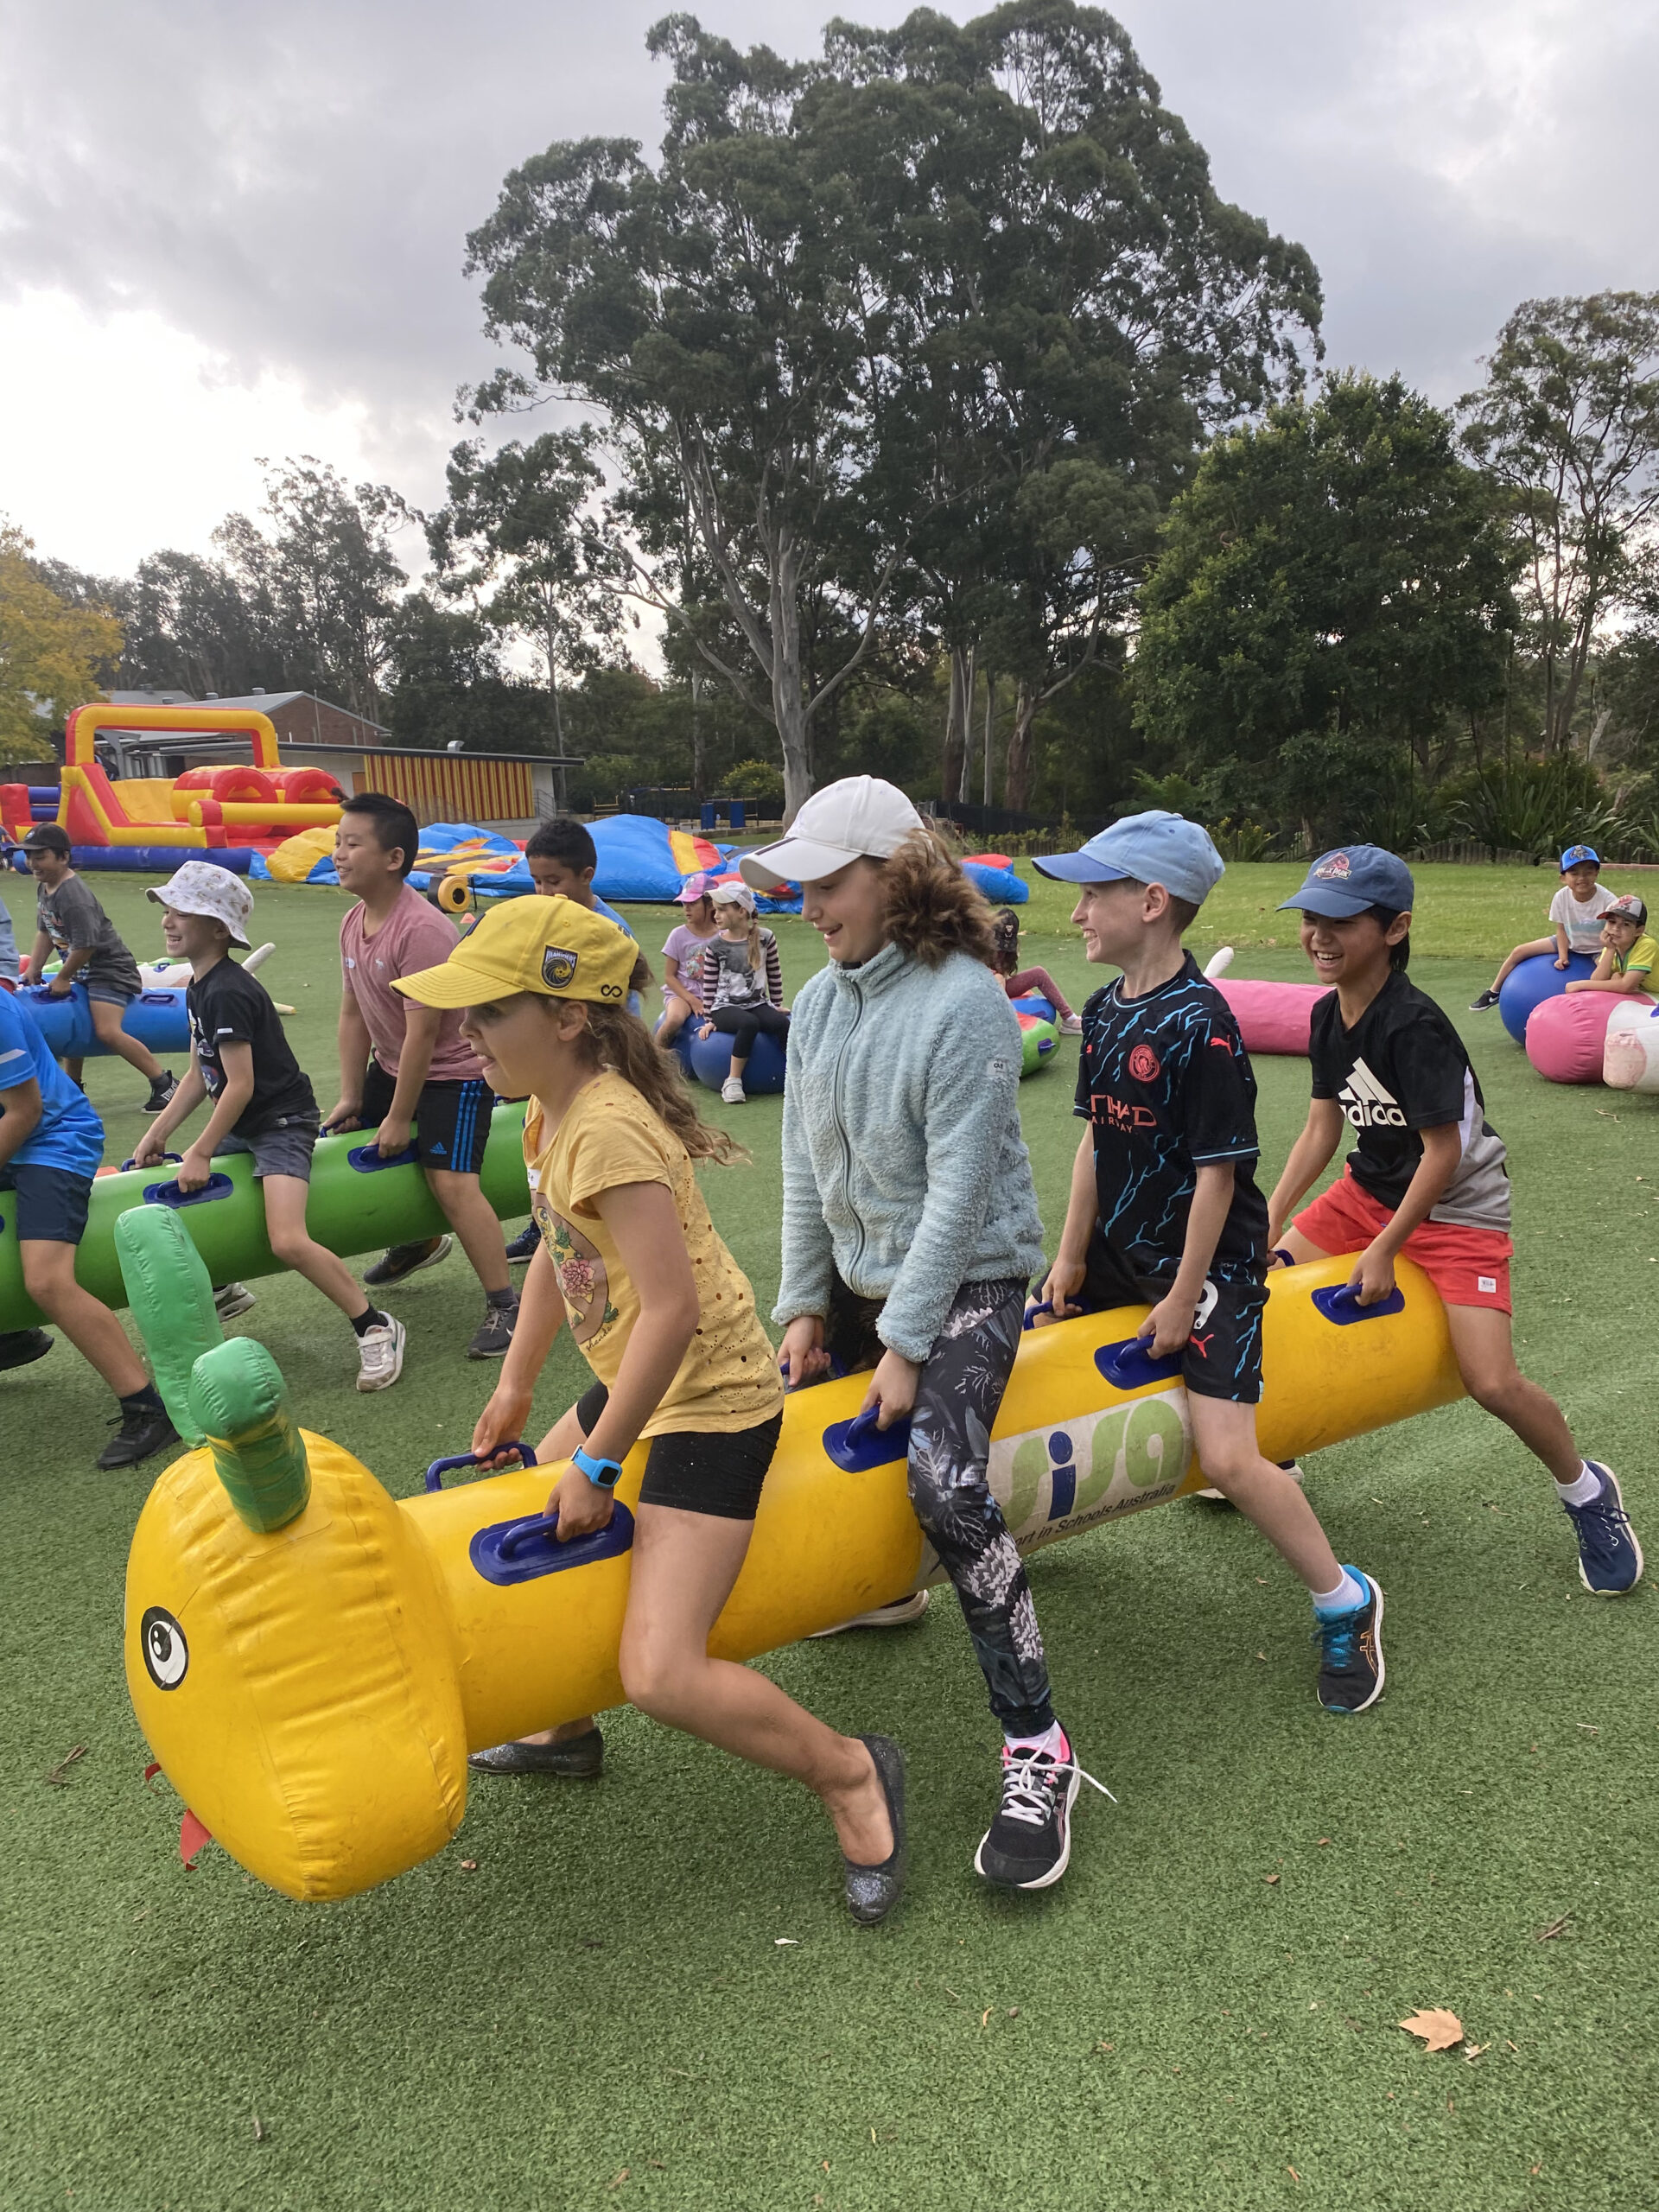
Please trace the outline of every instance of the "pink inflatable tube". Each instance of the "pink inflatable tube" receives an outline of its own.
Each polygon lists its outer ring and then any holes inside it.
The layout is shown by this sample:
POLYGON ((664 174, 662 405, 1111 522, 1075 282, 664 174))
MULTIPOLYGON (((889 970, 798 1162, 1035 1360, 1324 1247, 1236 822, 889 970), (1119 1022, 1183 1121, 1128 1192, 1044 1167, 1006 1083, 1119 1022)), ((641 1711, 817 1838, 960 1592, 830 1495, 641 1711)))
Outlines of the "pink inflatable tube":
POLYGON ((1525 1043, 1527 1056, 1539 1073, 1553 1082, 1566 1084, 1599 1084, 1602 1081, 1607 1026, 1615 1007, 1632 1004, 1651 1006, 1653 1001, 1639 993, 1626 995, 1604 991, 1583 991, 1551 996, 1535 1005, 1526 1023, 1525 1043))
POLYGON ((1313 1005, 1327 994, 1327 987, 1268 981, 1236 979, 1224 976, 1214 979, 1238 1022, 1247 1052, 1307 1057, 1309 1050, 1310 1026, 1313 1005))

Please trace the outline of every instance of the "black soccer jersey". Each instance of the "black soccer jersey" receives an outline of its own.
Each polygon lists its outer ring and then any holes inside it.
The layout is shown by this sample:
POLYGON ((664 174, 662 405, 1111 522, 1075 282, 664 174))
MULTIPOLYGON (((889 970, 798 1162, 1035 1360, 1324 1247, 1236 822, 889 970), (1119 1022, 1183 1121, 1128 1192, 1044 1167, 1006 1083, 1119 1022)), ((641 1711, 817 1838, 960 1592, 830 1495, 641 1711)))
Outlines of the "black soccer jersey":
POLYGON ((1462 1154, 1451 1183, 1428 1217, 1433 1221, 1509 1233, 1510 1194, 1503 1142, 1484 1120, 1483 1096, 1456 1028, 1441 1007, 1411 983, 1402 971, 1394 971, 1352 1028, 1344 1028, 1336 990, 1313 1007, 1310 1042, 1313 1096, 1336 1100, 1357 1135, 1349 1165, 1354 1179, 1381 1206, 1397 1210, 1421 1160, 1423 1128, 1457 1124, 1462 1154))
POLYGON ((1267 1207, 1252 1173, 1257 1155, 1255 1079, 1230 1008, 1187 953, 1179 973, 1155 990, 1126 1001, 1120 980, 1094 995, 1084 1007, 1076 1110, 1093 1125, 1098 1219, 1103 1236, 1136 1274, 1167 1279, 1179 1269, 1198 1166, 1224 1161, 1236 1166, 1233 1200, 1216 1249, 1212 1270, 1261 1271, 1266 1260, 1267 1207))

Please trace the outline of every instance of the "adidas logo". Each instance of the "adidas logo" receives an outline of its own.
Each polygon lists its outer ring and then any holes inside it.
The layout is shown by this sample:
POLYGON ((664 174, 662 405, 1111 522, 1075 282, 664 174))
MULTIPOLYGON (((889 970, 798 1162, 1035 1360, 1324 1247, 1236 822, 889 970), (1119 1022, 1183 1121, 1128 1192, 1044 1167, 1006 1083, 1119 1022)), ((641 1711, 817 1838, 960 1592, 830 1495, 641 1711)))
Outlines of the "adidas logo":
POLYGON ((1396 1101, 1370 1070, 1363 1058, 1355 1061, 1347 1084, 1338 1092, 1338 1102, 1347 1120, 1357 1130, 1374 1126, 1405 1128, 1405 1117, 1396 1101))

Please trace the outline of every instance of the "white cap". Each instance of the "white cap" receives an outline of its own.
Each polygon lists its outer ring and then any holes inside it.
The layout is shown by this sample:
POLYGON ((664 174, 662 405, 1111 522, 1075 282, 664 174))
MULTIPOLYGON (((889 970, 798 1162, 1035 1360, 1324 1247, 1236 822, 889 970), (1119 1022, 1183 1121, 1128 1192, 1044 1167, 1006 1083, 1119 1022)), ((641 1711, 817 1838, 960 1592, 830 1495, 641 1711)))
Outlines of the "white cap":
POLYGON ((899 789, 880 779, 862 775, 842 779, 811 795, 801 806, 787 835, 781 841, 740 856, 739 869, 747 882, 768 893, 781 884, 798 884, 829 876, 861 857, 891 858, 912 834, 925 827, 918 811, 899 789))
POLYGON ((175 911, 205 915, 221 920, 230 931, 232 941, 245 949, 250 943, 245 931, 252 911, 252 895, 241 878, 226 868, 210 862, 193 861, 182 864, 163 887, 147 889, 147 899, 175 911))
POLYGON ((756 912, 753 893, 747 884, 734 880, 726 880, 710 886, 707 894, 715 905, 736 905, 746 913, 752 915, 756 912))

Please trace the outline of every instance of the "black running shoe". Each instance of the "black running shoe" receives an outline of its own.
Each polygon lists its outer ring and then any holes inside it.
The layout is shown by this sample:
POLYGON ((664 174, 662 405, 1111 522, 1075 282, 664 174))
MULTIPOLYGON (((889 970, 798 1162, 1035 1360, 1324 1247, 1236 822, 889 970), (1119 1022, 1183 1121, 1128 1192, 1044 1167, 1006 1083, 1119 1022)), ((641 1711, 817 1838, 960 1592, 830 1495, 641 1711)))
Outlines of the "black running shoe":
POLYGON ((161 1111, 172 1099, 178 1087, 176 1077, 171 1071, 163 1070, 161 1075, 152 1080, 149 1093, 142 1110, 152 1114, 161 1111))
POLYGON ((1385 1600, 1379 1585, 1351 1565, 1344 1571, 1353 1575, 1370 1592, 1364 1604, 1347 1612, 1317 1618, 1313 1637, 1321 1646, 1317 1698, 1325 1711, 1350 1715, 1367 1710, 1382 1694, 1386 1673, 1381 1636, 1385 1600))
POLYGON ((505 1249, 508 1260, 514 1264, 524 1263, 532 1259, 541 1240, 540 1231, 533 1220, 522 1230, 507 1243, 505 1249))
POLYGON ((362 1280, 366 1287, 382 1287, 399 1281, 418 1270, 442 1263, 454 1249, 454 1236, 447 1234, 395 1245, 365 1271, 362 1280))
POLYGON ((1470 1011, 1484 1011, 1497 1006, 1500 1001, 1500 993, 1495 988, 1489 988, 1481 993, 1474 1001, 1471 1002, 1470 1011))
POLYGON ((100 1471, 112 1471, 134 1465, 180 1440, 164 1408, 125 1409, 118 1417, 118 1432, 98 1458, 96 1464, 100 1471))
POLYGON ((22 1367, 47 1355, 53 1349, 54 1339, 44 1328, 30 1328, 19 1331, 0 1332, 0 1370, 22 1367))
POLYGON ((1063 1758, 1029 1745, 1005 1746, 1002 1754, 1002 1794, 998 1811, 976 1853, 975 1871, 995 1885, 1027 1891, 1046 1888, 1058 1881, 1068 1866, 1071 1847, 1070 1815, 1083 1780, 1109 1797, 1112 1794, 1077 1766, 1067 1739, 1063 1758))
POLYGON ((602 1772, 604 1738, 597 1725, 582 1734, 545 1745, 512 1741, 468 1754, 467 1765, 474 1770, 501 1776, 548 1775, 563 1778, 594 1778, 602 1772))

